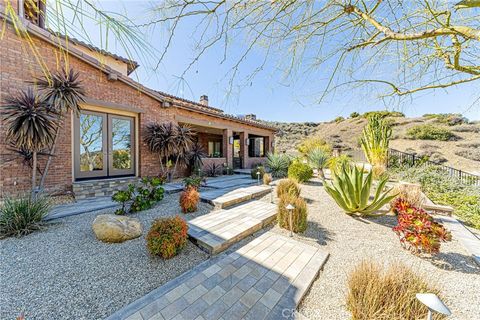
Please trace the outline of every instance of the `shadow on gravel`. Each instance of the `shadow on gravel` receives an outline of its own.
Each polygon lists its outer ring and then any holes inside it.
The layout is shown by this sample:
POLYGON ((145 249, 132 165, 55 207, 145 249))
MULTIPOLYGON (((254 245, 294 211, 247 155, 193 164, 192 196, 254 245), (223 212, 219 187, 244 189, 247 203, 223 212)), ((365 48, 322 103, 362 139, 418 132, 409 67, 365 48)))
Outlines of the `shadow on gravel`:
POLYGON ((322 245, 326 245, 328 241, 333 240, 334 233, 323 227, 318 223, 314 221, 308 221, 308 226, 306 231, 302 234, 304 237, 309 238, 315 240, 318 244, 322 245))
POLYGON ((459 253, 453 252, 444 253, 446 252, 441 252, 437 254, 432 256, 426 256, 425 259, 431 263, 436 267, 440 269, 445 270, 460 272, 470 274, 480 274, 480 269, 473 260, 471 256, 459 253))
MULTIPOLYGON (((357 218, 357 219, 362 222, 367 223, 374 223, 390 228, 392 228, 397 225, 397 220, 396 216, 388 215, 382 215, 380 216, 375 217, 357 218)), ((387 210, 381 210, 378 212, 386 213, 389 211, 385 212, 387 210)))

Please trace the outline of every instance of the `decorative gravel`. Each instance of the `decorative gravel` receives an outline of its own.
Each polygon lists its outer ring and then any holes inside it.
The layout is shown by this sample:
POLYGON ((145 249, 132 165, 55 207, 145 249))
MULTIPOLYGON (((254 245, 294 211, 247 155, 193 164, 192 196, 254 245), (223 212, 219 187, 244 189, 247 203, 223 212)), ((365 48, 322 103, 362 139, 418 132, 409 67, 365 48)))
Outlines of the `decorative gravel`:
MULTIPOLYGON (((190 242, 179 255, 169 260, 153 257, 148 254, 145 244, 145 236, 153 219, 159 217, 175 215, 181 213, 178 203, 179 194, 167 195, 155 208, 131 215, 141 220, 144 229, 142 237, 119 244, 107 244, 96 240, 91 227, 94 218, 100 213, 112 213, 113 209, 88 213, 52 221, 45 230, 33 233, 22 238, 9 238, 0 241, 0 319, 13 319, 24 311, 26 319, 102 319, 207 259, 208 255, 190 242)), ((187 219, 210 212, 213 207, 201 202, 197 213, 186 215, 187 219)))
MULTIPOLYGON (((390 229, 396 224, 396 217, 390 216, 364 219, 354 218, 345 214, 319 185, 302 185, 302 195, 308 201, 308 228, 304 235, 294 235, 295 239, 320 247, 330 253, 329 259, 326 263, 324 268, 301 304, 299 309, 301 313, 311 319, 349 319, 351 316, 346 307, 345 298, 347 291, 347 277, 349 272, 363 259, 385 263, 398 261, 403 262, 441 288, 446 304, 454 314, 447 319, 476 320, 480 319, 480 269, 458 241, 454 239, 450 242, 442 243, 440 252, 435 258, 416 256, 401 248, 397 235, 390 229)), ((271 231, 277 232, 288 235, 288 231, 275 226, 271 231)), ((263 201, 271 200, 267 195, 263 201)))

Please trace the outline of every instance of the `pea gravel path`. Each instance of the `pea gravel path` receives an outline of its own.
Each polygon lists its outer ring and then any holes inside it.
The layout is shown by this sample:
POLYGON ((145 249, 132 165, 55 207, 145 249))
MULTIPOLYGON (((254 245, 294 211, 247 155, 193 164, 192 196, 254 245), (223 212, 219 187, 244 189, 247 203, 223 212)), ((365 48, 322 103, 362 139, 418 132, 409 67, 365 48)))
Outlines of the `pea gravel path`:
MULTIPOLYGON (((141 220, 144 230, 142 237, 119 244, 106 244, 96 240, 92 231, 91 225, 96 215, 114 211, 110 210, 98 211, 55 220, 43 231, 34 233, 22 238, 11 238, 0 240, 0 319, 13 319, 24 311, 27 319, 102 319, 198 264, 207 259, 208 255, 190 242, 180 255, 165 261, 159 258, 149 256, 145 246, 145 236, 152 220, 157 217, 179 214, 180 210, 178 203, 178 193, 166 196, 155 208, 132 215, 141 220)), ((187 219, 212 211, 212 206, 200 202, 198 213, 187 215, 187 219)))
MULTIPOLYGON (((404 263, 423 275, 441 288, 446 299, 447 304, 454 314, 447 319, 476 320, 480 319, 480 269, 458 241, 454 239, 447 243, 442 243, 441 252, 435 259, 417 257, 401 248, 398 238, 391 228, 396 222, 396 218, 391 216, 385 216, 378 218, 358 219, 347 216, 326 193, 321 185, 302 185, 302 196, 306 198, 308 203, 308 218, 309 224, 306 233, 302 235, 295 235, 295 239, 317 246, 330 253, 329 259, 300 306, 299 311, 310 319, 350 319, 350 314, 346 308, 345 299, 347 286, 346 281, 348 272, 363 259, 367 259, 381 263, 399 261, 404 263)), ((288 234, 287 231, 275 226, 271 231, 288 234)), ((268 196, 262 200, 270 201, 268 196)))

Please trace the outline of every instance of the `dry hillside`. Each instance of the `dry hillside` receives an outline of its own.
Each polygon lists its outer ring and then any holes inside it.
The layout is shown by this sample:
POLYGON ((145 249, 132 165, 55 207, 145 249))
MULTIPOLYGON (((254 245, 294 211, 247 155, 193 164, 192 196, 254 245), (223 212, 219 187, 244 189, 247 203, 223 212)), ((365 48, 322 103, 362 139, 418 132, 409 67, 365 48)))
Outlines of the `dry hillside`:
MULTIPOLYGON (((432 160, 472 173, 480 174, 480 122, 449 125, 439 122, 439 120, 426 117, 413 118, 397 117, 388 117, 392 123, 393 129, 393 137, 390 145, 392 148, 422 156, 427 155, 432 160), (452 132, 456 136, 449 141, 421 140, 408 139, 406 133, 409 128, 420 124, 430 124, 436 127, 444 128, 452 132)), ((276 150, 289 153, 296 153, 296 147, 303 139, 313 136, 321 137, 333 145, 359 157, 363 154, 360 149, 359 140, 363 128, 367 121, 364 117, 360 117, 321 123, 306 122, 302 123, 286 123, 274 122, 270 123, 280 128, 276 138, 276 150)))

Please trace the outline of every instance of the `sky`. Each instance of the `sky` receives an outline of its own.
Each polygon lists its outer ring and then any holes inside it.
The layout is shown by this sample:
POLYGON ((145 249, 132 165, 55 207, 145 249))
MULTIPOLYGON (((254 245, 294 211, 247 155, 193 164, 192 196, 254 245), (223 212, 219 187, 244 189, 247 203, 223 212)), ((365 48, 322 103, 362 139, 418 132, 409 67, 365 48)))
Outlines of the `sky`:
MULTIPOLYGON (((140 66, 130 77, 150 88, 170 93, 188 99, 198 101, 201 95, 208 95, 210 105, 222 109, 229 114, 256 114, 258 118, 271 121, 294 122, 318 122, 331 120, 339 116, 348 117, 350 113, 389 109, 403 112, 408 116, 420 116, 427 113, 461 113, 471 120, 480 120, 480 102, 475 103, 479 90, 479 82, 415 95, 400 104, 391 104, 387 106, 379 99, 377 90, 369 88, 345 88, 317 103, 322 88, 328 80, 328 72, 321 69, 305 78, 285 79, 282 71, 278 69, 278 60, 281 56, 271 55, 260 72, 247 82, 243 81, 263 60, 264 54, 259 50, 252 50, 240 67, 239 75, 234 78, 234 86, 229 85, 229 72, 237 57, 247 47, 240 41, 233 41, 229 46, 227 61, 222 63, 223 47, 217 46, 206 52, 185 75, 182 81, 178 79, 195 56, 194 43, 190 32, 196 25, 195 21, 185 20, 179 26, 162 63, 156 67, 157 62, 168 39, 166 31, 158 27, 148 29, 143 35, 154 51, 148 58, 132 53, 129 57, 139 62, 140 66)), ((149 18, 149 10, 156 1, 124 1, 122 5, 115 1, 101 1, 101 6, 105 10, 124 14, 136 21, 149 18)), ((85 26, 91 40, 103 48, 98 25, 86 23, 85 26)), ((110 42, 107 50, 122 55, 126 55, 122 46, 110 42)))

